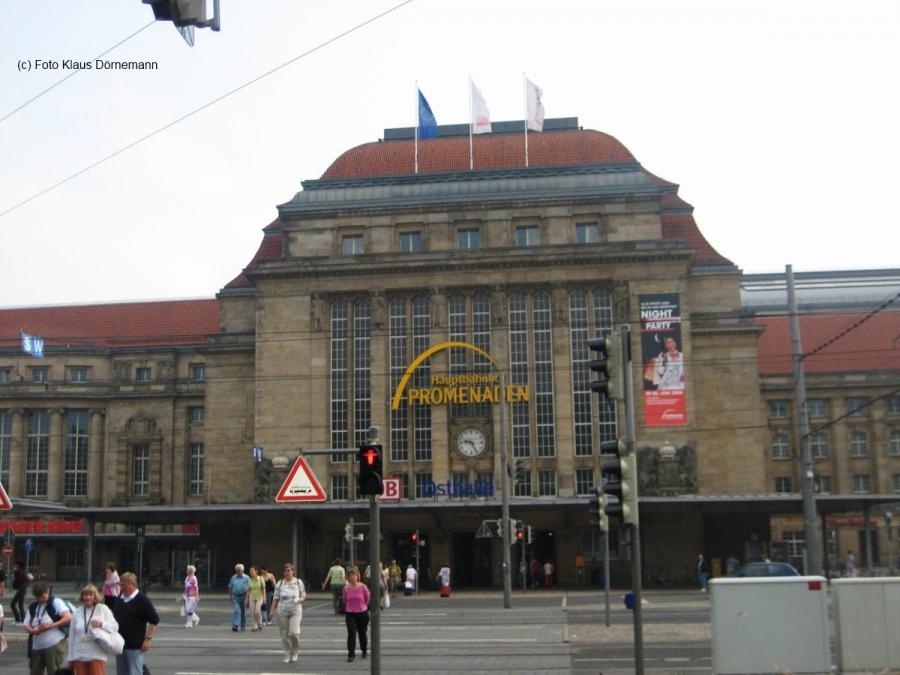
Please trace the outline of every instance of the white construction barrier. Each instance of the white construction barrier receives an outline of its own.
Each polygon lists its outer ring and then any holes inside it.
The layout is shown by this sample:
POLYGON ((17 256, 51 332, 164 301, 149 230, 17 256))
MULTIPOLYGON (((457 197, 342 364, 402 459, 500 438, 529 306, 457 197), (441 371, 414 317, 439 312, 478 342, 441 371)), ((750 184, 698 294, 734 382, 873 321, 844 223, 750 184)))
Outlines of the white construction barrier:
POLYGON ((876 672, 895 671, 900 669, 900 578, 887 577, 883 578, 848 578, 832 580, 832 592, 838 669, 842 672, 876 672))
POLYGON ((710 582, 713 671, 718 674, 782 673, 832 673, 831 662, 826 578, 818 576, 792 577, 716 578, 710 582))

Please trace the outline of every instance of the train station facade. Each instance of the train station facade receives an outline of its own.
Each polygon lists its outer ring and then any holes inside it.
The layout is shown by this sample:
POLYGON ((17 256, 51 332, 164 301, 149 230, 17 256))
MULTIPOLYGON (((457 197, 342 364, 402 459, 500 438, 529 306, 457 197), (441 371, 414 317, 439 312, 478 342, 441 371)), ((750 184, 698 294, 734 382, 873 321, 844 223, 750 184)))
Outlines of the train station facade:
MULTIPOLYGON (((699 552, 714 560, 797 556, 800 504, 784 311, 768 313, 748 299, 748 279, 705 240, 677 186, 650 173, 613 137, 561 118, 528 135, 528 161, 522 123, 502 123, 471 141, 467 126, 440 127, 438 138, 415 141, 413 129, 388 129, 383 139, 348 150, 279 209, 247 266, 212 299, 0 310, 0 479, 15 504, 4 523, 17 554, 56 578, 82 574, 86 554, 95 575, 107 559, 131 569, 140 539, 140 565, 147 570, 180 568, 193 561, 211 584, 227 577, 234 563, 277 565, 296 556, 302 575, 318 580, 335 557, 349 558, 346 525, 367 521, 368 507, 356 484, 355 450, 376 425, 385 449, 384 475, 397 480, 400 499, 381 505, 382 558, 434 570, 449 562, 458 586, 499 586, 502 546, 491 524, 500 517, 501 443, 519 474, 511 477, 510 515, 531 528, 532 542, 515 546, 512 564, 551 561, 560 585, 595 583, 605 550, 600 532, 589 524, 590 491, 600 480, 600 442, 622 435, 624 407, 601 402, 590 390, 588 339, 631 326, 641 497, 641 536, 646 569, 691 570, 699 552), (300 454, 328 496, 323 502, 278 504, 275 495, 300 454), (22 355, 20 330, 44 338, 43 359, 22 355)), ((835 371, 810 359, 829 421, 849 399, 865 405, 865 416, 821 430, 832 440, 818 466, 832 466, 820 497, 821 531, 834 550, 857 547, 858 530, 872 528, 878 565, 890 557, 886 512, 892 493, 900 491, 900 402, 895 338, 899 314, 889 308, 864 324, 877 357, 835 371)), ((624 532, 614 527, 609 539, 613 581, 627 584, 629 548, 624 532)), ((808 330, 823 325, 811 309, 808 330)))

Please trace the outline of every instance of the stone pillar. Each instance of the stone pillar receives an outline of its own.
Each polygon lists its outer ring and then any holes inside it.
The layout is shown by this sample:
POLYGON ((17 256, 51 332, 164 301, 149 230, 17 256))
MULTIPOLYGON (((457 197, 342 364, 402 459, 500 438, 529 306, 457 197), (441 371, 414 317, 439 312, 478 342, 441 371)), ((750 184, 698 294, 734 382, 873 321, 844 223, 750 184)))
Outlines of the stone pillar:
POLYGON ((26 439, 25 410, 20 409, 11 411, 11 433, 9 485, 5 486, 9 497, 24 497, 24 474, 26 465, 25 456, 26 439))
POLYGON ((52 501, 60 501, 62 494, 62 485, 64 469, 64 455, 63 451, 65 440, 64 413, 63 409, 52 409, 48 412, 50 416, 49 433, 49 450, 47 480, 47 500, 52 501))
POLYGON ((90 424, 88 444, 88 471, 87 494, 90 506, 102 506, 105 502, 103 491, 107 481, 107 463, 111 458, 107 458, 105 439, 105 410, 90 410, 90 424))

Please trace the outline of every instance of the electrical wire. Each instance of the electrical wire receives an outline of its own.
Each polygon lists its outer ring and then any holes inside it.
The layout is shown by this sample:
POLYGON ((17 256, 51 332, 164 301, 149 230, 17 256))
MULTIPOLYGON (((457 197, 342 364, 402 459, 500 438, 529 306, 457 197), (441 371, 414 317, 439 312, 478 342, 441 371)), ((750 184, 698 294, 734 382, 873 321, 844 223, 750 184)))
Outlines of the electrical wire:
MULTIPOLYGON (((0 124, 30 104, 38 99, 81 71, 79 70, 73 70, 70 74, 64 77, 49 87, 45 89, 23 103, 0 119, 0 124)), ((147 24, 103 52, 97 55, 93 60, 99 59, 112 51, 154 24, 155 20, 147 24)))
POLYGON ((1 212, 0 217, 4 216, 63 185, 142 143, 231 96, 290 65, 312 54, 388 15, 413 1, 414 0, 404 0, 398 4, 334 36, 287 61, 261 74, 153 131, 124 146, 110 154, 83 168, 65 178, 1 212))

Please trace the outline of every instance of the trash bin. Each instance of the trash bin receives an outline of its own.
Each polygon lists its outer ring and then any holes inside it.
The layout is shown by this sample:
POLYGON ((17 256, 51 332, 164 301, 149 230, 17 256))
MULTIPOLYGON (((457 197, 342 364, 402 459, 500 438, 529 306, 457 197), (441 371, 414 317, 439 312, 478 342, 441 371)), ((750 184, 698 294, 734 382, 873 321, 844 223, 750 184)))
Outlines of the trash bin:
POLYGON ((635 598, 633 592, 629 592, 624 595, 624 602, 626 609, 633 610, 635 606, 635 598))

